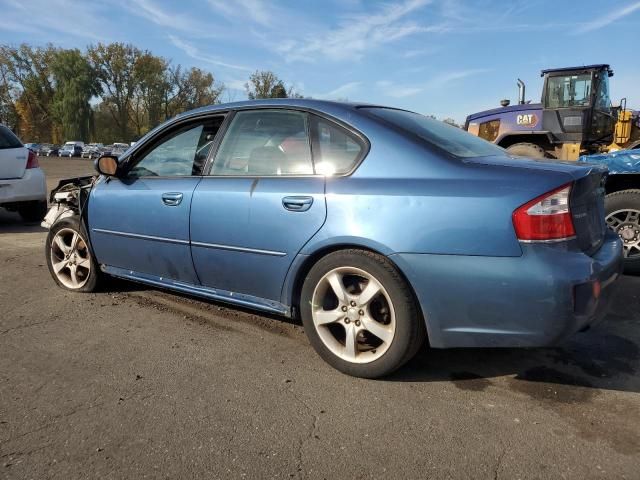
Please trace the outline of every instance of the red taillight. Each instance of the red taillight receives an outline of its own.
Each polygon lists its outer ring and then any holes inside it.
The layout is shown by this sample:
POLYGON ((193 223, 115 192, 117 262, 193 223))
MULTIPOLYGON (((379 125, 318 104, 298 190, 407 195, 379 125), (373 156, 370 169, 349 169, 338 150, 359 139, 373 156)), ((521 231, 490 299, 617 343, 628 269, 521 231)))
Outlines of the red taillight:
POLYGON ((38 157, 37 156, 33 151, 29 150, 28 151, 28 159, 26 167, 26 169, 37 168, 39 167, 38 157))
POLYGON ((571 191, 571 184, 567 184, 532 200, 515 210, 512 216, 516 234, 519 240, 528 241, 556 241, 565 240, 575 236, 575 231, 572 220, 569 199, 571 191))

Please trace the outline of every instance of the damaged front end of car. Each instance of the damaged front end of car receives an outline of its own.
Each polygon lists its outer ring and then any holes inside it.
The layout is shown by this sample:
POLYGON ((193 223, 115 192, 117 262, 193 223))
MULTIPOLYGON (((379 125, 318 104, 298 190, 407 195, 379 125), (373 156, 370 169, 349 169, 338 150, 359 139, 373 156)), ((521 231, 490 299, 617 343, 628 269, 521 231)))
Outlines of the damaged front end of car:
POLYGON ((61 180, 56 187, 51 191, 49 199, 50 206, 49 210, 41 224, 42 227, 49 229, 60 219, 77 215, 82 217, 84 211, 92 188, 97 177, 91 175, 87 176, 65 179, 61 180))

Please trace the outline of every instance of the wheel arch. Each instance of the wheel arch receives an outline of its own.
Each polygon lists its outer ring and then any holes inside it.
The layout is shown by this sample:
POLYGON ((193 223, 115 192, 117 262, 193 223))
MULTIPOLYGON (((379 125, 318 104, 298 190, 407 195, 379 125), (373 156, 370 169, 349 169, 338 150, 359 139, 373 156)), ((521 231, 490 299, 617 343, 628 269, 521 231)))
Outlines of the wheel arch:
POLYGON ((299 306, 302 288, 306 277, 311 268, 322 258, 331 253, 342 250, 355 249, 367 251, 384 256, 396 269, 410 290, 418 312, 427 329, 427 337, 426 341, 429 342, 429 334, 430 330, 426 315, 411 282, 410 282, 407 274, 394 259, 392 253, 387 247, 380 245, 373 245, 369 242, 359 241, 353 239, 350 241, 345 241, 322 245, 310 252, 302 254, 298 254, 289 270, 282 293, 282 303, 291 307, 292 316, 298 316, 300 310, 299 306))
POLYGON ((504 148, 508 148, 508 147, 518 143, 531 143, 539 146, 546 151, 545 152, 549 153, 554 151, 552 140, 550 134, 546 132, 527 133, 525 134, 513 132, 514 133, 507 133, 498 138, 495 143, 504 148))
POLYGON ((606 194, 614 193, 625 190, 640 189, 640 173, 624 173, 620 174, 610 174, 606 180, 605 189, 606 194))

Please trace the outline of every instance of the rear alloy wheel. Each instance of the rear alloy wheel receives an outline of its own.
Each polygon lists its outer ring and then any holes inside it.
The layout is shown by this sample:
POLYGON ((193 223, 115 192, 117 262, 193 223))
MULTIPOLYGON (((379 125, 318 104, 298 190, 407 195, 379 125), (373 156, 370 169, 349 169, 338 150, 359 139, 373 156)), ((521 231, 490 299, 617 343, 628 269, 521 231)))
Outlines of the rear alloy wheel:
POLYGON ((51 274, 58 285, 70 290, 85 292, 95 291, 99 278, 99 274, 89 246, 84 228, 79 227, 78 217, 66 217, 52 226, 47 238, 46 246, 47 264, 51 274))
POLYGON ((321 259, 310 271, 303 286, 301 298, 301 311, 304 327, 312 345, 324 360, 340 371, 355 376, 369 378, 381 377, 394 371, 415 355, 425 339, 425 329, 423 321, 417 312, 412 293, 394 266, 383 256, 360 250, 346 250, 332 253, 321 259))
POLYGON ((544 150, 539 146, 535 144, 531 143, 517 143, 510 146, 506 149, 511 155, 524 157, 531 158, 546 158, 546 154, 544 150))
POLYGON ((605 201, 606 224, 619 235, 623 243, 624 263, 625 273, 640 274, 640 190, 633 189, 615 192, 606 196, 605 201))

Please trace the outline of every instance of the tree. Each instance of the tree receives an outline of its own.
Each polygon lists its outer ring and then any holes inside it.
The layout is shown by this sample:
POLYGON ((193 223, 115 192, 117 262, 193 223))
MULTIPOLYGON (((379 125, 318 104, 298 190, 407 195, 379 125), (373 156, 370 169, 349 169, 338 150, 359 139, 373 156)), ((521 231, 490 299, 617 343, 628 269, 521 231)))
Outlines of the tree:
POLYGON ((195 108, 212 104, 220 103, 221 96, 224 90, 224 85, 217 85, 212 74, 194 67, 184 73, 179 65, 169 70, 168 77, 169 88, 166 92, 165 105, 166 118, 170 118, 179 113, 195 108))
POLYGON ((448 118, 443 119, 442 121, 447 124, 460 128, 461 128, 460 125, 458 125, 454 119, 448 117, 448 118))
POLYGON ((130 44, 114 43, 106 45, 101 43, 88 47, 88 56, 95 70, 97 78, 105 95, 103 96, 104 106, 111 114, 120 135, 121 141, 127 141, 130 135, 129 118, 131 106, 137 87, 136 65, 142 53, 139 49, 130 44))
POLYGON ((2 89, 9 97, 4 100, 8 105, 2 108, 15 112, 14 123, 20 136, 31 141, 46 141, 50 139, 56 126, 52 114, 52 105, 54 93, 54 87, 50 68, 56 49, 51 45, 41 48, 33 48, 24 44, 17 48, 6 45, 0 45, 0 63, 6 85, 2 89))
POLYGON ((93 69, 87 60, 78 49, 57 51, 53 57, 51 68, 55 82, 55 90, 53 102, 53 110, 65 139, 71 139, 89 141, 92 112, 89 100, 100 93, 100 86, 93 69))
POLYGON ((287 89, 283 81, 278 78, 276 74, 270 71, 260 71, 256 70, 250 77, 248 82, 244 85, 248 98, 252 100, 256 99, 277 98, 302 98, 302 96, 293 90, 293 86, 287 89))
POLYGON ((167 74, 169 65, 165 59, 146 52, 137 59, 135 66, 136 87, 134 99, 134 105, 132 105, 132 119, 137 131, 137 135, 140 136, 146 131, 158 125, 163 119, 163 103, 165 95, 165 91, 170 88, 167 74))

